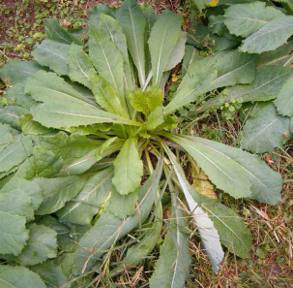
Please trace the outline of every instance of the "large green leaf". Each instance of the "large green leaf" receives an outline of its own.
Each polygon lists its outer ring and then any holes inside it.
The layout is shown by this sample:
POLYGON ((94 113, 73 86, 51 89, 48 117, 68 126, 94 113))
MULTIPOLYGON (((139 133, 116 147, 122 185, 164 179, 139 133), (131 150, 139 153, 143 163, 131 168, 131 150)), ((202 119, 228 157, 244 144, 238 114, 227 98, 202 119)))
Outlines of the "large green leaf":
POLYGON ((62 43, 50 40, 44 40, 43 42, 35 47, 32 53, 33 56, 36 61, 40 64, 44 66, 48 67, 58 74, 61 75, 68 75, 69 70, 68 63, 68 54, 70 46, 67 44, 62 43))
MULTIPOLYGON (((11 214, 7 212, 0 211, 0 254, 6 254, 19 255, 22 250, 29 236, 28 231, 25 226, 26 221, 25 217, 11 214)), ((0 273, 0 284, 1 282, 1 271, 0 273)))
POLYGON ((123 32, 120 23, 114 18, 107 14, 101 13, 99 19, 98 26, 96 26, 98 34, 97 34, 101 41, 102 39, 106 40, 107 39, 112 42, 121 53, 123 57, 123 71, 124 69, 123 77, 126 90, 131 91, 134 87, 134 80, 132 68, 129 60, 127 44, 126 37, 123 32))
POLYGON ((269 102, 267 103, 258 103, 251 114, 244 126, 241 141, 241 147, 252 152, 259 153, 267 152, 271 152, 275 147, 282 147, 283 137, 286 133, 289 133, 289 118, 278 115, 273 103, 269 102))
POLYGON ((50 258, 56 257, 57 253, 57 240, 56 238, 57 234, 54 230, 43 225, 38 225, 34 224, 30 226, 30 237, 27 244, 20 255, 17 257, 16 261, 25 266, 30 266, 35 265, 41 263, 50 258))
POLYGON ((139 188, 127 195, 122 195, 117 192, 114 186, 111 193, 111 200, 107 209, 107 211, 108 211, 114 215, 122 219, 126 218, 128 216, 134 215, 136 211, 137 203, 138 205, 139 193, 140 189, 139 188))
POLYGON ((79 38, 75 36, 74 35, 63 28, 56 19, 47 19, 44 21, 45 27, 45 31, 48 38, 55 41, 67 44, 75 43, 77 44, 81 44, 81 42, 79 38))
POLYGON ((181 17, 169 11, 165 11, 158 19, 154 25, 151 31, 150 37, 148 42, 150 51, 152 67, 153 81, 153 85, 160 85, 162 78, 164 72, 170 60, 170 56, 175 48, 179 38, 181 35, 181 17))
POLYGON ((189 274, 189 270, 191 262, 191 258, 189 251, 188 238, 186 234, 182 231, 186 225, 179 204, 177 200, 173 200, 172 221, 170 219, 169 230, 160 249, 160 256, 158 260, 155 265, 155 268, 149 283, 151 288, 184 288, 186 280, 189 274))
POLYGON ((117 16, 120 23, 126 36, 129 51, 135 65, 137 69, 139 81, 142 88, 145 83, 145 42, 145 31, 146 21, 142 12, 136 1, 132 0, 126 0, 122 6, 118 11, 117 16))
POLYGON ((41 204, 43 200, 40 188, 37 183, 16 177, 13 177, 9 182, 4 185, 0 191, 0 210, 6 212, 7 212, 21 216, 25 216, 29 220, 34 219, 34 211, 38 209, 41 204))
POLYGON ((94 67, 88 55, 83 51, 82 47, 74 44, 70 45, 68 61, 69 63, 69 76, 72 81, 75 81, 89 88, 91 88, 90 77, 91 74, 94 70, 95 72, 94 67))
POLYGON ((106 251, 110 247, 136 227, 141 223, 143 223, 148 216, 157 197, 159 187, 159 183, 162 171, 162 161, 160 161, 156 169, 149 179, 145 183, 140 190, 139 195, 139 201, 134 215, 123 219, 121 219, 106 211, 97 221, 93 227, 82 237, 79 243, 80 248, 76 251, 74 265, 76 274, 81 274, 88 270, 106 251))
POLYGON ((214 271, 217 272, 224 257, 224 252, 221 245, 219 235, 213 223, 206 212, 202 209, 192 196, 193 192, 191 185, 188 182, 185 176, 183 169, 177 161, 175 156, 167 146, 165 146, 165 151, 166 151, 174 169, 175 173, 177 177, 181 188, 183 192, 191 214, 194 222, 197 227, 204 247, 210 261, 212 265, 214 271))
POLYGON ((35 178, 34 180, 41 188, 42 193, 44 198, 44 202, 41 205, 37 212, 38 215, 42 215, 49 214, 53 213, 62 208, 67 202, 71 200, 80 192, 83 187, 85 183, 86 179, 85 177, 73 176, 66 176, 68 177, 46 178, 35 178))
POLYGON ((33 288, 46 288, 46 286, 38 274, 35 273, 24 267, 17 266, 1 265, 0 266, 0 287, 3 288, 22 288, 26 287, 33 288))
POLYGON ((29 77, 36 73, 37 71, 41 70, 41 66, 40 66, 35 62, 31 61, 11 60, 3 67, 1 67, 0 72, 0 78, 4 81, 13 84, 23 82, 29 77))
POLYGON ((247 38, 244 41, 240 49, 244 52, 253 53, 261 53, 266 51, 270 51, 275 49, 286 43, 288 39, 293 33, 293 16, 285 16, 274 19, 265 25, 256 32, 252 34, 247 38))
POLYGON ((289 63, 293 61, 293 59, 289 59, 292 57, 291 53, 293 49, 293 41, 289 41, 287 44, 283 45, 277 49, 271 51, 265 52, 258 56, 257 65, 259 67, 265 65, 287 65, 287 67, 289 63))
POLYGON ((20 128, 19 121, 23 115, 29 112, 29 111, 19 106, 9 105, 2 108, 0 108, 0 123, 7 124, 13 127, 18 129, 20 128))
POLYGON ((278 112, 282 115, 292 117, 293 115, 293 75, 291 75, 287 80, 279 92, 277 96, 277 98, 274 102, 277 108, 278 112))
POLYGON ((165 113, 170 113, 191 102, 195 101, 197 97, 209 91, 226 86, 231 86, 237 84, 243 84, 250 83, 254 80, 255 74, 255 57, 241 53, 235 50, 236 51, 224 52, 218 53, 214 56, 207 57, 201 60, 193 61, 190 65, 172 100, 165 109, 165 113))
POLYGON ((123 102, 121 102, 121 97, 119 97, 119 92, 107 81, 101 77, 97 75, 91 75, 90 79, 91 83, 91 89, 95 97, 97 103, 104 109, 109 112, 122 116, 126 118, 128 117, 128 113, 124 106, 123 107, 123 102))
POLYGON ((53 73, 40 71, 32 78, 28 82, 26 88, 26 92, 32 95, 35 100, 43 102, 32 109, 32 113, 35 120, 47 127, 60 128, 108 122, 119 123, 133 123, 129 120, 120 118, 117 116, 102 110, 86 101, 83 95, 76 90, 62 79, 53 73))
POLYGON ((106 169, 96 174, 89 179, 77 197, 76 197, 66 204, 64 208, 58 212, 59 219, 63 222, 70 222, 75 224, 86 225, 90 224, 94 215, 96 215, 106 200, 110 195, 112 188, 112 184, 111 180, 112 176, 112 169, 106 169))
POLYGON ((197 200, 204 211, 208 214, 210 218, 213 222, 219 234, 221 243, 232 253, 242 258, 246 258, 249 257, 249 253, 252 245, 252 237, 250 231, 240 217, 231 209, 222 204, 215 200, 200 196, 200 194, 193 193, 192 196, 197 200))
POLYGON ((185 136, 173 136, 169 135, 170 139, 182 146, 192 157, 202 169, 212 182, 218 187, 235 198, 252 198, 270 204, 277 204, 280 200, 280 193, 282 186, 282 180, 280 175, 272 170, 262 161, 257 157, 240 149, 227 146, 227 145, 197 137, 185 136))
POLYGON ((270 21, 277 18, 284 16, 282 12, 270 6, 265 6, 267 5, 263 2, 256 1, 251 3, 231 5, 225 12, 225 19, 224 23, 232 34, 239 36, 246 37, 255 32, 270 21))
POLYGON ((25 81, 22 82, 18 83, 17 83, 13 85, 13 86, 6 90, 5 97, 6 98, 8 99, 8 104, 20 106, 26 109, 28 109, 35 104, 35 102, 30 96, 25 94, 25 81))
POLYGON ((113 184, 115 185, 117 192, 122 195, 126 195, 132 192, 138 188, 140 184, 143 173, 143 164, 140 158, 140 155, 138 149, 137 143, 137 139, 133 138, 130 138, 125 141, 118 155, 114 161, 114 171, 113 184))
POLYGON ((219 97, 213 98, 205 103, 198 109, 201 111, 218 108, 226 103, 232 102, 245 103, 243 102, 266 101, 275 99, 292 72, 290 68, 279 66, 273 66, 269 65, 260 67, 257 71, 255 80, 252 84, 248 85, 237 85, 233 87, 225 89, 219 97))
POLYGON ((110 39, 108 35, 105 36, 105 32, 102 24, 97 26, 93 25, 90 26, 89 41, 89 55, 94 65, 98 72, 101 76, 112 84, 117 91, 124 92, 124 65, 123 56, 121 52, 114 42, 110 39))
POLYGON ((1 162, 0 169, 0 173, 6 172, 20 164, 27 158, 31 155, 32 151, 32 139, 27 136, 23 136, 19 134, 13 129, 6 125, 0 124, 0 164, 1 162))

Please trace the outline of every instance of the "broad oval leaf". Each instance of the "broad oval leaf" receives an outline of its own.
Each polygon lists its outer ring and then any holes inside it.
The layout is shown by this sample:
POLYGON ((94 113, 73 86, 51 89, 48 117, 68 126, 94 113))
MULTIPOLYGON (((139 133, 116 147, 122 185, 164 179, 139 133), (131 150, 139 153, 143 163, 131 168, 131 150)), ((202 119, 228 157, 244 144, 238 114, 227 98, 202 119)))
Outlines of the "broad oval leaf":
POLYGON ((137 144, 137 140, 134 138, 130 138, 125 141, 118 155, 114 161, 114 172, 113 183, 118 193, 122 195, 126 195, 132 192, 138 188, 140 184, 143 173, 143 164, 140 157, 137 144))
POLYGON ((92 63, 88 55, 83 51, 82 47, 74 44, 70 45, 68 61, 69 63, 69 75, 70 79, 79 83, 82 84, 88 88, 91 88, 90 77, 92 71, 95 71, 92 63))
MULTIPOLYGON (((16 256, 20 254, 28 239, 29 238, 28 231, 25 226, 26 221, 26 217, 11 214, 7 212, 0 211, 0 254, 11 254, 16 256)), ((0 273, 0 280, 1 278, 1 271, 0 273)))
POLYGON ((77 176, 70 176, 66 177, 46 178, 35 178, 34 181, 40 186, 44 200, 43 202, 37 211, 36 214, 40 215, 44 215, 53 213, 57 211, 63 207, 66 203, 71 200, 80 192, 84 185, 86 178, 77 176))
POLYGON ((59 128, 93 124, 110 122, 115 123, 133 123, 133 121, 120 118, 120 117, 104 111, 86 101, 85 97, 62 79, 53 73, 41 71, 27 82, 26 92, 32 95, 35 100, 42 102, 32 109, 32 113, 35 120, 47 127, 59 128))
POLYGON ((171 136, 170 134, 169 138, 181 146, 189 153, 209 178, 217 187, 235 198, 249 198, 256 199, 261 202, 272 204, 277 204, 281 198, 280 194, 282 187, 282 180, 280 175, 273 170, 257 157, 238 148, 230 147, 226 145, 209 140, 197 137, 185 136, 171 136))
POLYGON ((261 53, 266 51, 270 51, 277 48, 286 43, 288 39, 293 33, 293 16, 284 16, 275 19, 271 21, 265 25, 256 32, 252 34, 244 40, 240 50, 244 52, 253 53, 261 53))
POLYGON ((241 148, 257 153, 270 152, 276 147, 281 147, 284 139, 285 134, 289 134, 289 118, 278 115, 273 103, 267 102, 269 103, 259 103, 254 107, 253 111, 250 115, 243 128, 241 140, 241 148))
POLYGON ((58 74, 61 75, 68 75, 69 70, 68 61, 69 63, 68 57, 68 53, 70 46, 67 44, 62 43, 50 40, 44 40, 43 42, 35 47, 32 53, 33 56, 36 61, 41 65, 48 67, 58 74))
POLYGON ((35 265, 41 263, 50 258, 53 258, 57 256, 57 233, 52 229, 43 225, 38 225, 34 224, 29 227, 30 229, 30 237, 27 244, 20 255, 17 257, 16 261, 25 266, 30 266, 35 265))
POLYGON ((24 267, 16 266, 4 265, 0 265, 0 286, 4 288, 22 288, 26 287, 33 288, 46 288, 46 286, 38 274, 35 273, 24 267))
POLYGON ((227 27, 232 34, 239 36, 246 37, 255 32, 270 21, 284 15, 281 11, 267 5, 263 2, 255 1, 255 2, 244 4, 240 4, 232 5, 226 9, 225 14, 225 18, 224 22, 227 27))
POLYGON ((81 191, 76 197, 66 204, 64 208, 58 212, 59 219, 63 222, 68 222, 81 225, 89 225, 91 222, 93 217, 97 214, 101 207, 105 202, 110 195, 112 188, 112 184, 111 180, 112 176, 112 169, 107 169, 97 173, 89 179, 81 191))
POLYGON ((31 61, 11 60, 3 67, 1 67, 0 72, 0 77, 3 81, 11 84, 15 84, 23 82, 38 71, 42 69, 43 68, 36 63, 37 62, 31 61))

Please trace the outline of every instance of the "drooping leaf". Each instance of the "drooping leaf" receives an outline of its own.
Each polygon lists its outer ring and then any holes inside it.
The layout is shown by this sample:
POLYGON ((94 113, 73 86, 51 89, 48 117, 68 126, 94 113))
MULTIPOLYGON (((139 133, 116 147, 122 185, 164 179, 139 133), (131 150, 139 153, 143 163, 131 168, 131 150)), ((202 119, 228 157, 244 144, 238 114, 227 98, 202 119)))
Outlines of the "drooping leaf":
POLYGON ((266 24, 256 32, 252 34, 244 40, 242 45, 240 49, 244 52, 253 53, 261 53, 266 51, 270 51, 275 49, 286 43, 288 39, 293 33, 293 16, 284 16, 275 19, 266 24))
POLYGON ((57 253, 57 244, 56 233, 54 230, 43 225, 38 225, 34 224, 30 226, 30 237, 27 244, 20 255, 17 257, 16 261, 25 266, 30 266, 38 264, 43 262, 48 259, 56 257, 57 253))
POLYGON ((133 229, 140 223, 143 223, 149 214, 156 199, 159 187, 159 182, 162 171, 162 160, 158 164, 156 169, 149 179, 145 183, 140 190, 139 199, 135 214, 136 215, 121 219, 106 211, 97 221, 93 227, 82 237, 79 243, 79 248, 75 254, 75 267, 74 269, 76 274, 80 274, 88 270, 106 251, 110 247, 133 229))
POLYGON ((289 118, 278 115, 273 103, 267 102, 269 103, 258 103, 250 115, 243 128, 243 131, 241 139, 241 148, 257 153, 270 152, 276 147, 281 147, 283 141, 284 135, 289 133, 289 118))
POLYGON ((4 265, 0 265, 0 283, 1 287, 6 288, 21 288, 25 287, 36 288, 46 288, 46 286, 38 274, 35 273, 24 267, 16 266, 4 265))
POLYGON ((79 83, 82 84, 88 88, 91 88, 90 77, 91 73, 95 70, 90 59, 88 55, 83 51, 82 47, 74 44, 70 45, 68 61, 69 65, 69 75, 70 79, 79 83))
POLYGON ((291 75, 284 84, 282 88, 280 90, 275 101, 274 102, 277 108, 278 112, 282 115, 292 117, 293 115, 293 75, 291 75))
POLYGON ((60 128, 65 127, 85 125, 97 123, 113 122, 128 123, 132 123, 132 121, 125 119, 121 119, 117 116, 99 109, 98 107, 88 103, 80 93, 55 74, 41 71, 28 81, 26 88, 26 92, 32 95, 34 99, 43 103, 38 105, 32 109, 32 113, 35 120, 47 127, 60 128))
POLYGON ((33 56, 36 61, 41 65, 48 67, 58 74, 59 75, 68 75, 69 71, 68 62, 68 54, 70 46, 70 45, 58 42, 51 40, 44 40, 43 42, 35 47, 32 53, 33 56))
POLYGON ((167 136, 172 140, 179 144, 187 151, 215 185, 220 189, 231 195, 235 198, 249 198, 256 199, 261 202, 272 204, 276 204, 280 199, 280 193, 282 185, 282 180, 279 174, 275 172, 257 157, 249 153, 237 148, 230 147, 226 145, 209 140, 197 137, 185 136, 167 136))
POLYGON ((192 196, 199 201, 200 205, 204 211, 208 214, 210 218, 213 222, 219 234, 221 243, 232 253, 242 258, 246 258, 249 257, 249 253, 252 245, 252 237, 250 231, 240 217, 231 209, 222 204, 217 201, 212 199, 208 199, 197 194, 193 193, 192 196))
POLYGON ((139 81, 142 88, 145 83, 145 47, 144 49, 145 30, 146 22, 143 14, 140 8, 135 1, 131 0, 126 0, 122 6, 118 11, 117 16, 120 23, 122 27, 126 37, 129 51, 135 65, 137 69, 139 81))
POLYGON ((140 157, 137 144, 137 140, 134 138, 130 138, 125 141, 118 155, 114 161, 114 176, 112 181, 118 193, 122 195, 126 195, 134 191, 139 187, 143 173, 143 164, 140 157))
POLYGON ((5 82, 11 83, 12 84, 16 84, 22 82, 23 82, 38 71, 41 70, 41 66, 39 66, 36 62, 32 61, 11 60, 3 67, 1 67, 0 72, 0 78, 5 82))
POLYGON ((98 212, 107 199, 110 195, 112 188, 111 178, 112 176, 112 169, 106 169, 96 174, 89 179, 77 197, 76 197, 66 204, 64 208, 58 212, 59 219, 63 222, 70 222, 76 224, 83 225, 87 225, 91 223, 92 219, 98 212))
POLYGON ((41 188, 42 193, 44 198, 44 202, 42 203, 40 207, 37 211, 37 214, 40 215, 50 214, 55 212, 62 208, 67 202, 71 200, 80 192, 83 187, 87 177, 71 176, 66 177, 46 178, 35 178, 34 180, 41 188))
POLYGON ((221 245, 219 235, 213 223, 206 212, 202 209, 192 196, 192 189, 185 176, 184 172, 182 168, 176 160, 175 156, 167 146, 165 146, 165 151, 166 151, 171 162, 186 200, 191 214, 193 218, 194 222, 197 227, 199 231, 200 236, 206 252, 211 263, 214 271, 217 272, 224 257, 224 252, 221 245))
POLYGON ((69 44, 73 43, 73 42, 77 44, 81 44, 81 42, 79 38, 75 36, 74 35, 63 28, 56 19, 46 19, 44 23, 45 25, 45 31, 48 38, 54 41, 60 42, 62 43, 69 44))
POLYGON ((284 16, 284 15, 281 11, 270 6, 266 6, 264 2, 255 1, 255 2, 244 4, 240 4, 232 5, 226 9, 225 14, 225 19, 224 23, 232 34, 239 36, 246 37, 255 32, 270 21, 277 18, 284 16))
POLYGON ((170 56, 175 48, 179 38, 181 35, 181 17, 169 11, 165 11, 158 19, 154 25, 151 32, 150 37, 148 42, 150 51, 152 67, 153 81, 153 85, 160 85, 162 78, 164 70, 165 71, 170 60, 170 56))
MULTIPOLYGON (((11 214, 7 212, 0 211, 0 254, 11 254, 16 256, 20 254, 27 241, 29 236, 28 231, 25 226, 26 221, 25 217, 11 214)), ((1 278, 1 271, 0 273, 0 280, 1 278)))

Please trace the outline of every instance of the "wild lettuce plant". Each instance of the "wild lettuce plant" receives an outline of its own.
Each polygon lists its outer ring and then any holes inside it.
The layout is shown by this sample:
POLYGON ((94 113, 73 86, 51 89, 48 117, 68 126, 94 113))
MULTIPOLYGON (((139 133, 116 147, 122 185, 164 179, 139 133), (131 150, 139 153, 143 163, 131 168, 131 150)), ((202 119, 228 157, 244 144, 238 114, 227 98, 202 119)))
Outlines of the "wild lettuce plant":
MULTIPOLYGON (((252 95, 252 89, 262 91, 258 83, 273 73, 288 76, 291 71, 285 67, 257 66, 260 60, 255 54, 247 54, 232 46, 204 57, 192 46, 191 35, 182 30, 182 17, 170 11, 165 11, 157 17, 151 9, 138 6, 135 1, 126 0, 120 9, 115 10, 99 5, 92 12, 88 22, 88 29, 80 34, 71 33, 60 26, 56 20, 47 20, 46 25, 47 38, 33 49, 33 61, 12 60, 0 70, 0 76, 9 86, 0 109, 0 257, 0 281, 12 287, 85 287, 121 273, 127 267, 134 267, 142 262, 158 247, 160 240, 159 255, 149 280, 149 287, 185 287, 191 263, 189 242, 194 234, 198 235, 214 271, 218 272, 226 250, 242 258, 248 257, 252 240, 249 229, 235 212, 221 203, 217 195, 225 193, 237 199, 254 199, 262 203, 275 204, 279 202, 282 183, 281 176, 268 166, 257 156, 243 150, 193 135, 183 135, 180 121, 176 117, 177 111, 188 105, 202 114, 214 99, 202 103, 202 96, 214 91, 228 91, 228 95, 235 95, 236 90, 246 91, 246 95, 252 95), (190 178, 191 175, 205 174, 218 191, 211 196, 201 192, 190 178), (170 93, 169 80, 172 69, 183 61, 183 76, 177 90, 170 93)), ((229 30, 233 30, 224 20, 229 30)))

